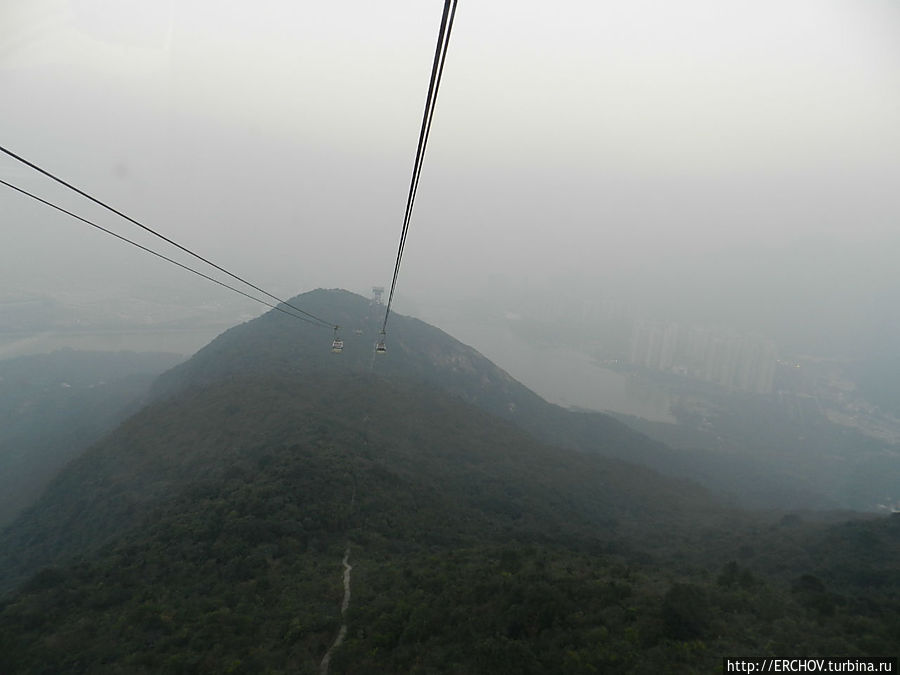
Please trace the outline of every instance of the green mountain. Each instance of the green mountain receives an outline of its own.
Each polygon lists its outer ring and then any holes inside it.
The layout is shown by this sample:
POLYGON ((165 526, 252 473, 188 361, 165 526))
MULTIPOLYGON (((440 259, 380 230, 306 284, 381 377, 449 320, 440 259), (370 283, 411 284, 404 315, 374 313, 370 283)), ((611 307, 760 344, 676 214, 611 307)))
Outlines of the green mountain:
POLYGON ((319 290, 293 298, 292 303, 341 326, 344 351, 337 359, 330 351, 331 332, 274 311, 225 332, 185 363, 162 376, 153 390, 156 397, 248 374, 285 374, 371 372, 388 377, 411 378, 438 388, 514 424, 543 441, 569 448, 640 463, 666 474, 699 482, 711 491, 742 506, 754 508, 835 508, 840 504, 819 493, 815 483, 793 473, 772 471, 770 466, 751 457, 694 447, 674 450, 639 433, 609 415, 593 412, 575 412, 547 402, 473 349, 435 327, 414 318, 391 314, 386 355, 376 356, 373 350, 385 307, 371 305, 365 298, 342 290, 319 290))
MULTIPOLYGON (((853 522, 805 522, 794 515, 741 513, 723 506, 697 486, 615 458, 545 444, 513 422, 521 409, 539 414, 540 400, 472 351, 427 325, 394 316, 386 357, 373 361, 375 317, 340 309, 347 303, 366 313, 368 304, 347 293, 317 291, 295 301, 315 312, 308 299, 319 298, 339 316, 346 343, 343 355, 330 354, 330 333, 273 314, 233 329, 158 380, 151 403, 65 468, 37 503, 0 534, 0 583, 8 591, 0 602, 0 672, 316 672, 343 620, 347 639, 331 656, 332 673, 719 672, 722 654, 894 654, 900 625, 900 518, 853 522), (343 558, 352 563, 352 598, 346 615, 341 616, 343 558)), ((596 445, 624 454, 623 444, 664 451, 616 422, 596 445)))
POLYGON ((158 374, 180 361, 180 356, 169 354, 60 350, 53 353, 0 360, 0 527, 10 522, 18 512, 34 501, 54 475, 70 460, 141 407, 143 397, 158 374))
MULTIPOLYGON (((473 430, 473 420, 499 427, 497 446, 544 447, 511 425, 433 386, 433 381, 421 376, 429 359, 418 356, 420 369, 405 377, 395 364, 385 375, 372 372, 371 349, 346 349, 347 358, 330 353, 330 338, 310 356, 295 333, 297 322, 269 325, 271 314, 225 333, 198 354, 159 378, 150 397, 152 402, 75 461, 53 481, 41 500, 0 535, 0 589, 11 587, 36 570, 59 559, 91 552, 143 521, 149 511, 210 474, 215 476, 232 457, 228 450, 247 434, 269 447, 272 425, 289 429, 294 417, 281 418, 283 408, 293 409, 297 396, 306 398, 305 407, 345 424, 362 421, 385 434, 403 438, 413 424, 436 425, 436 412, 453 403, 454 424, 474 437, 463 437, 455 454, 449 451, 445 460, 453 462, 474 443, 482 453, 490 450, 473 430), (415 405, 392 406, 390 387, 416 388, 415 405), (229 399, 221 408, 203 408, 211 392, 227 391, 229 399), (259 402, 287 390, 291 401, 273 400, 263 408, 259 402), (419 400, 428 400, 431 408, 421 406, 419 400), (244 417, 249 407, 256 417, 244 417)), ((723 509, 694 484, 663 478, 650 469, 569 451, 560 469, 591 465, 590 480, 581 487, 590 493, 591 522, 614 521, 631 511, 656 515, 635 520, 630 526, 663 523, 689 506, 694 518, 723 509)), ((478 379, 482 389, 475 398, 482 402, 492 399, 538 405, 541 400, 470 349, 455 342, 456 348, 479 360, 486 374, 478 379)), ((528 453, 508 458, 506 482, 521 483, 516 471, 531 472, 534 457, 528 453)), ((501 497, 494 497, 494 507, 517 509, 501 497)), ((558 509, 550 512, 548 529, 558 527, 558 509)), ((436 476, 447 477, 449 466, 431 467, 436 476)), ((538 487, 524 485, 510 490, 532 494, 538 487)), ((561 477, 556 489, 562 492, 571 488, 561 477)), ((468 366, 462 384, 476 366, 468 366)), ((451 338, 428 327, 447 342, 451 338)), ((428 442, 441 442, 441 434, 428 442)), ((645 439, 632 433, 639 444, 645 439)), ((656 536, 665 536, 665 527, 656 536)))

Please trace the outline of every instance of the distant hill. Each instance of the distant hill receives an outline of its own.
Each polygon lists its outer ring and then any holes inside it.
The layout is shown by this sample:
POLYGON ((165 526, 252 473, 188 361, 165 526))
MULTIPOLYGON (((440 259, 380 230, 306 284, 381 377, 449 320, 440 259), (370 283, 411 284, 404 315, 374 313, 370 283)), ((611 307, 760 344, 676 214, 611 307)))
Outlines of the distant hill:
POLYGON ((18 512, 36 499, 48 482, 67 462, 140 407, 143 397, 158 374, 178 363, 183 357, 171 354, 61 350, 54 353, 0 360, 0 527, 11 521, 18 512))

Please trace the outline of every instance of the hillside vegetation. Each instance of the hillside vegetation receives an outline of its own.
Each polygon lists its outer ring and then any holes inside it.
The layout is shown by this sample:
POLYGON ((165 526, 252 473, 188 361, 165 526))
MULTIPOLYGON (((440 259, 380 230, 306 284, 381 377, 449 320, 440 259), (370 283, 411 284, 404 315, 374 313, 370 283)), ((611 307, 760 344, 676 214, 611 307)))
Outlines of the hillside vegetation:
MULTIPOLYGON (((467 673, 720 672, 722 655, 891 655, 900 647, 900 517, 854 520, 739 511, 724 505, 697 484, 614 458, 547 444, 484 408, 528 406, 530 392, 465 348, 435 347, 427 357, 402 332, 386 358, 373 366, 370 348, 337 356, 285 328, 270 315, 230 331, 156 383, 154 401, 69 465, 36 503, 0 535, 0 672, 315 673, 341 622, 342 558, 349 543, 354 585, 346 640, 331 658, 334 673, 467 673), (409 349, 409 373, 395 354, 409 349), (435 359, 450 359, 451 365, 434 369, 435 359)), ((615 422, 593 442, 620 454, 628 444, 665 451, 615 422)))

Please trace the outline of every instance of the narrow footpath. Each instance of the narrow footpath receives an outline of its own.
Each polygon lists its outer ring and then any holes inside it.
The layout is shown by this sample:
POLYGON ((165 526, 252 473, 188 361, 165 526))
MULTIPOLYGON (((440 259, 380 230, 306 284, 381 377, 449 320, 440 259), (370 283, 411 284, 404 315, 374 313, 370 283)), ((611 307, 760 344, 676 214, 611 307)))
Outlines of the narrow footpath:
MULTIPOLYGON (((350 547, 348 543, 342 562, 344 567, 343 579, 344 593, 341 609, 341 615, 344 617, 349 606, 351 594, 350 584, 352 567, 349 562, 350 547)), ((345 638, 347 631, 347 627, 346 622, 343 622, 338 633, 337 637, 324 656, 320 665, 320 675, 327 675, 329 670, 331 656, 334 650, 340 646, 345 638)))

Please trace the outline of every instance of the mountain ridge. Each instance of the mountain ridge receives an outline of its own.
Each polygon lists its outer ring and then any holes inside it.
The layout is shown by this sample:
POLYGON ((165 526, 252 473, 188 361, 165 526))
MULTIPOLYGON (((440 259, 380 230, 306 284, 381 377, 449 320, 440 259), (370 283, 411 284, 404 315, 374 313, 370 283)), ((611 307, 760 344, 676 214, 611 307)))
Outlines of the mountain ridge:
POLYGON ((829 508, 835 506, 808 486, 772 474, 751 459, 697 449, 677 451, 638 432, 612 416, 601 412, 575 412, 548 402, 477 351, 438 328, 420 320, 392 312, 385 356, 373 354, 385 308, 349 291, 320 289, 292 297, 290 303, 339 323, 344 344, 343 354, 332 354, 328 349, 331 337, 327 331, 274 311, 224 332, 187 361, 159 377, 150 395, 163 397, 184 389, 247 373, 372 372, 389 377, 410 377, 437 387, 503 419, 509 420, 542 442, 641 464, 670 476, 694 481, 723 498, 749 508, 829 508), (735 477, 749 475, 752 481, 735 477))

